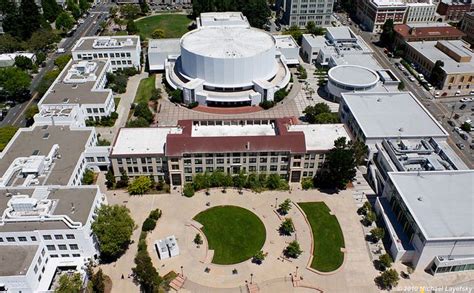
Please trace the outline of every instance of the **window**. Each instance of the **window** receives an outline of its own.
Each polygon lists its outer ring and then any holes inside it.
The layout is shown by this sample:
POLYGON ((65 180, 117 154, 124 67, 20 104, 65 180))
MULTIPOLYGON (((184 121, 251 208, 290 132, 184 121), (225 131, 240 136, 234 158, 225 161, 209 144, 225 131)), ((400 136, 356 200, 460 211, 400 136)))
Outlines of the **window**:
POLYGON ((75 239, 75 236, 72 234, 66 234, 66 238, 69 239, 75 239))
POLYGON ((52 251, 56 250, 55 246, 53 245, 48 245, 46 246, 48 250, 48 251, 52 251))
POLYGON ((21 242, 26 242, 27 240, 27 238, 22 236, 23 237, 18 237, 18 240, 21 242))
POLYGON ((67 250, 67 246, 64 244, 59 244, 58 246, 59 250, 67 250))
POLYGON ((14 237, 6 237, 8 243, 9 242, 15 242, 15 241, 14 237))
POLYGON ((77 244, 71 244, 69 245, 71 250, 78 250, 79 249, 77 244))
POLYGON ((58 240, 62 240, 63 238, 63 236, 59 234, 54 235, 55 239, 58 240))

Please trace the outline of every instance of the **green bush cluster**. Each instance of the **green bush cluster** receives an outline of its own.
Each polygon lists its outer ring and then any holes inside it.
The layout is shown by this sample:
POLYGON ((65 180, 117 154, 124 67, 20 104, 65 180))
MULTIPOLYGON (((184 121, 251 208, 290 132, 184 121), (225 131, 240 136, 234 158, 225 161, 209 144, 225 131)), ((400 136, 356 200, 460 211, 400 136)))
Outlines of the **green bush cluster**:
POLYGON ((217 187, 227 188, 228 187, 234 187, 239 189, 246 188, 259 192, 266 189, 275 190, 288 190, 288 182, 280 177, 278 174, 273 174, 267 175, 263 173, 259 174, 254 173, 248 174, 240 173, 234 176, 218 171, 210 173, 208 172, 202 174, 198 174, 193 178, 193 182, 186 184, 183 193, 188 189, 188 193, 184 196, 193 195, 194 191, 217 187))

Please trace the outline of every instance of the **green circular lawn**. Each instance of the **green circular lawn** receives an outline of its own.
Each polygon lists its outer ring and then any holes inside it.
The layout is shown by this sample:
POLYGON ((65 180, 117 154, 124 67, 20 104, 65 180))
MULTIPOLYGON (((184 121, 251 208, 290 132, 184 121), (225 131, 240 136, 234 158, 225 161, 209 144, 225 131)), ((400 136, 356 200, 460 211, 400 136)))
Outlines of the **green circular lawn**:
POLYGON ((226 265, 239 263, 250 258, 263 248, 266 236, 266 231, 263 223, 255 214, 248 210, 237 206, 216 206, 200 213, 193 218, 204 226, 202 230, 208 240, 209 249, 214 250, 213 263, 226 265))

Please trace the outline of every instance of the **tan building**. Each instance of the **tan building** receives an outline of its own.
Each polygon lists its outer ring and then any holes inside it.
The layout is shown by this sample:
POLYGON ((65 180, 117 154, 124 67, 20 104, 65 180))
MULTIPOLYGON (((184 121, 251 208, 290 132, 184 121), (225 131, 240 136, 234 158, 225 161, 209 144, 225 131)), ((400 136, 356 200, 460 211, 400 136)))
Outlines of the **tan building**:
POLYGON ((221 120, 205 120, 199 121, 187 120, 179 121, 178 127, 154 128, 124 128, 120 131, 112 149, 110 157, 115 175, 118 179, 123 171, 131 178, 145 175, 169 180, 172 186, 180 186, 187 182, 191 182, 194 176, 201 173, 219 171, 229 174, 252 173, 278 174, 283 178, 298 183, 303 177, 313 177, 325 159, 325 155, 334 145, 334 140, 340 137, 350 138, 343 124, 309 125, 298 125, 295 118, 279 118, 277 119, 221 120))
POLYGON ((414 42, 408 42, 406 48, 406 58, 417 65, 419 69, 424 75, 429 77, 435 65, 436 61, 440 60, 444 64, 442 67, 444 73, 444 77, 439 87, 441 96, 446 96, 470 94, 473 90, 474 68, 474 61, 473 59, 474 53, 469 44, 461 40, 440 40, 442 41, 414 42))

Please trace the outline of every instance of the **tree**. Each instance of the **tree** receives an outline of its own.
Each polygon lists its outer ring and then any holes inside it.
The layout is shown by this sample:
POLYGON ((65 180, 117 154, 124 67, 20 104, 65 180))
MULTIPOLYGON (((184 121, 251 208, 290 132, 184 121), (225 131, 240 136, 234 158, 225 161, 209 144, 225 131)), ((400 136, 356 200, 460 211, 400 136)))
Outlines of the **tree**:
POLYGON ((268 254, 269 253, 264 253, 263 250, 261 250, 257 252, 252 258, 252 262, 257 264, 261 264, 268 254))
POLYGON ((165 31, 163 29, 157 28, 159 29, 155 29, 152 34, 152 38, 157 39, 161 39, 165 37, 165 31))
POLYGON ((39 114, 39 110, 37 106, 38 105, 32 105, 26 110, 24 115, 28 125, 29 125, 33 124, 34 120, 34 114, 35 116, 38 112, 39 114))
POLYGON ((292 206, 291 201, 290 199, 285 199, 279 206, 278 210, 279 214, 284 215, 288 214, 288 213, 292 206))
POLYGON ((399 277, 399 276, 398 272, 394 269, 390 269, 381 273, 381 275, 377 277, 375 281, 380 288, 389 290, 398 285, 399 277))
POLYGON ((29 92, 29 88, 31 83, 31 79, 29 75, 25 72, 19 68, 15 67, 0 68, 0 85, 2 94, 9 98, 7 99, 15 100, 21 102, 30 98, 29 92))
POLYGON ((387 269, 385 268, 390 268, 393 262, 393 261, 390 255, 386 253, 379 257, 379 262, 382 267, 383 270, 387 269))
POLYGON ((383 238, 384 238, 385 232, 385 230, 384 229, 380 227, 376 227, 371 230, 370 231, 371 236, 375 243, 376 242, 377 242, 383 238))
POLYGON ((105 178, 106 176, 106 183, 105 183, 108 189, 109 187, 109 189, 113 188, 116 183, 115 175, 114 174, 112 168, 109 168, 107 172, 105 178))
POLYGON ((67 31, 71 29, 74 25, 74 19, 69 12, 65 11, 62 11, 57 17, 55 22, 56 26, 57 29, 67 31))
POLYGON ((305 114, 305 121, 311 124, 315 124, 316 122, 316 117, 321 114, 326 113, 331 113, 329 106, 325 103, 323 102, 319 102, 321 103, 318 103, 313 106, 308 106, 304 109, 303 114, 305 114))
POLYGON ((30 58, 20 55, 16 57, 15 58, 15 66, 23 70, 29 70, 33 68, 33 64, 30 58))
POLYGON ((94 180, 94 172, 91 170, 90 169, 86 169, 83 175, 82 180, 82 184, 86 185, 90 185, 93 184, 94 180))
POLYGON ((149 12, 150 10, 149 6, 146 1, 147 0, 141 0, 140 3, 140 9, 142 14, 145 14, 149 12))
POLYGON ((285 219, 281 224, 279 228, 280 233, 283 235, 290 235, 295 231, 293 222, 291 218, 285 218, 285 219))
POLYGON ((460 128, 464 131, 466 132, 470 132, 472 127, 471 128, 471 124, 468 122, 464 122, 461 126, 460 128))
POLYGON ((63 70, 68 63, 69 61, 72 57, 70 54, 65 54, 67 55, 62 55, 56 58, 54 62, 54 64, 60 69, 58 70, 63 70))
POLYGON ((297 258, 301 255, 302 251, 298 242, 296 240, 291 242, 290 242, 288 246, 285 248, 284 253, 286 257, 293 258, 297 258))
POLYGON ((34 0, 21 0, 18 12, 20 22, 17 24, 20 28, 20 33, 23 40, 29 39, 33 32, 41 28, 42 16, 39 11, 39 7, 35 4, 34 0))
POLYGON ((430 77, 432 84, 438 87, 442 84, 445 74, 443 67, 444 66, 444 62, 440 60, 437 60, 431 72, 430 77))
POLYGON ((134 180, 128 187, 128 193, 132 195, 143 194, 150 190, 151 186, 151 181, 149 177, 147 176, 140 176, 134 180))
POLYGON ((60 13, 62 9, 61 6, 59 6, 55 0, 41 0, 41 4, 43 12, 43 17, 51 23, 53 23, 56 19, 60 13))
POLYGON ((105 291, 105 277, 101 268, 96 272, 98 273, 93 274, 91 279, 92 287, 94 293, 104 293, 105 291))
POLYGON ((201 236, 198 232, 195 236, 195 237, 193 241, 196 245, 199 245, 203 244, 203 241, 201 236))
POLYGON ((75 273, 71 275, 65 273, 61 275, 59 279, 58 286, 55 290, 56 293, 77 293, 81 292, 82 286, 82 278, 80 273, 75 273))
POLYGON ((191 197, 193 196, 195 191, 193 185, 190 183, 188 183, 184 185, 183 191, 183 195, 187 197, 191 197))
POLYGON ((383 45, 392 47, 394 43, 395 37, 394 27, 394 23, 393 19, 387 19, 383 25, 382 28, 382 32, 380 38, 380 40, 383 45))
POLYGON ((153 120, 154 116, 150 109, 149 110, 148 103, 146 102, 141 102, 137 104, 134 109, 134 116, 143 118, 149 122, 150 124, 153 120))
POLYGON ((138 33, 138 29, 134 21, 133 20, 129 20, 127 23, 126 29, 129 35, 133 35, 138 33))
POLYGON ((92 229, 97 237, 101 254, 101 259, 108 261, 115 259, 125 252, 129 244, 135 225, 133 219, 131 218, 129 209, 123 206, 115 205, 102 205, 98 211, 96 220, 92 225, 92 229))
POLYGON ((348 182, 354 179, 356 172, 356 164, 354 156, 354 152, 346 142, 346 137, 341 137, 335 140, 335 147, 328 152, 324 165, 316 176, 314 182, 316 187, 326 188, 344 189, 348 182))
POLYGON ((136 19, 137 17, 140 13, 140 7, 136 5, 130 4, 125 4, 127 5, 122 5, 120 8, 120 12, 122 16, 126 19, 130 21, 136 19))
POLYGON ((355 161, 357 165, 361 165, 365 164, 364 161, 368 153, 368 148, 363 142, 356 140, 357 141, 353 141, 349 142, 349 146, 350 148, 353 152, 355 161))
POLYGON ((312 21, 307 22, 305 29, 306 28, 307 33, 315 35, 324 35, 325 31, 322 27, 317 27, 314 21, 312 21))

